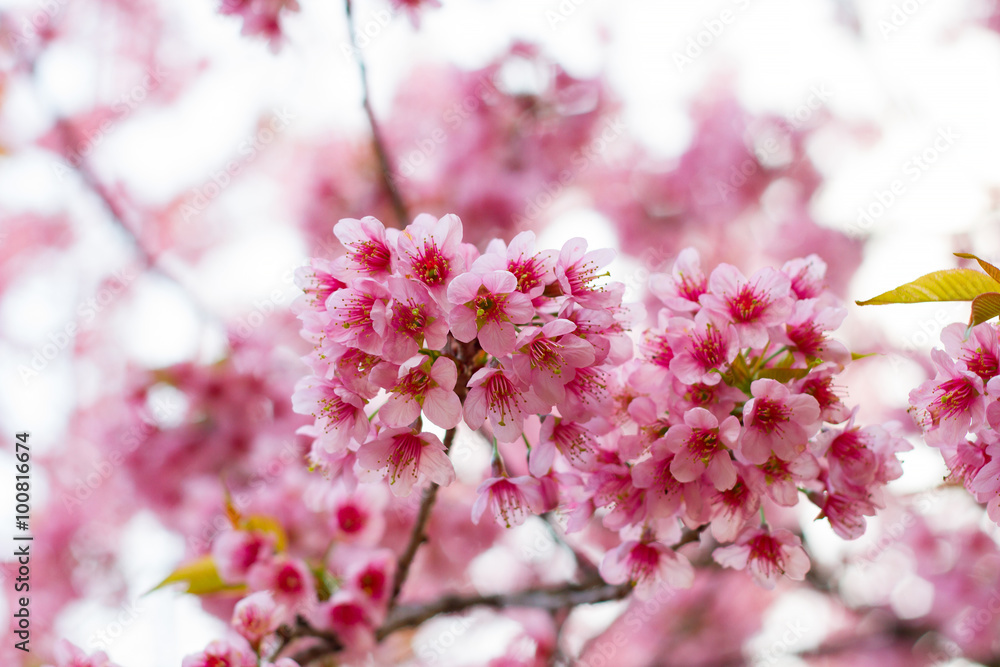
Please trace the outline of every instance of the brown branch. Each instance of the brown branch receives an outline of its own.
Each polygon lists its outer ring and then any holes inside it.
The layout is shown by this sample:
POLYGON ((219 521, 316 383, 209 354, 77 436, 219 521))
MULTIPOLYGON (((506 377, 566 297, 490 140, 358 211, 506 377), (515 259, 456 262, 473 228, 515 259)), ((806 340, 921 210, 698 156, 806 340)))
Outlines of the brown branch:
POLYGON ((372 131, 373 145, 378 161, 382 177, 383 184, 391 202, 400 227, 406 226, 410 221, 407 209, 395 182, 383 136, 376 120, 373 108, 370 99, 370 89, 365 61, 357 44, 352 8, 352 0, 345 0, 348 26, 351 43, 357 61, 361 79, 363 98, 363 107, 372 131))
MULTIPOLYGON (((157 273, 179 287, 190 300, 193 306, 207 322, 219 319, 205 305, 193 290, 188 287, 183 281, 159 264, 156 257, 142 242, 138 233, 129 222, 127 213, 95 172, 88 161, 81 156, 75 163, 70 158, 66 161, 80 177, 85 185, 99 198, 107 211, 111 220, 130 240, 145 269, 157 273)), ((61 118, 56 124, 62 138, 63 150, 59 152, 66 158, 65 151, 79 144, 80 136, 72 122, 61 118)))
MULTIPOLYGON (((399 558, 392 592, 389 602, 389 609, 392 610, 404 584, 407 578, 418 548, 427 539, 426 528, 440 486, 432 482, 429 487, 424 490, 421 502, 408 544, 399 558)), ((457 428, 451 428, 446 433, 444 442, 445 452, 449 451, 453 442, 457 428)))
POLYGON ((592 586, 581 586, 573 584, 552 588, 531 589, 517 593, 505 594, 463 596, 454 595, 446 596, 432 602, 399 606, 392 612, 376 634, 376 638, 380 640, 401 629, 416 626, 437 615, 460 612, 475 607, 505 608, 516 607, 536 608, 553 611, 575 606, 622 599, 632 591, 631 583, 614 585, 601 582, 592 586))

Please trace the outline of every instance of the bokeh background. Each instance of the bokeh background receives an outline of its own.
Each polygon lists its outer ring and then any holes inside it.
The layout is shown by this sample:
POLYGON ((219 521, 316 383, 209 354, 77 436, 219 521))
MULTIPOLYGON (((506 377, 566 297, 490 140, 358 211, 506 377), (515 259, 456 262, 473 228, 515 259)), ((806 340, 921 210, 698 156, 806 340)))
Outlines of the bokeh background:
MULTIPOLYGON (((474 244, 533 228, 545 248, 579 235, 620 252, 611 273, 640 301, 650 273, 668 270, 679 249, 694 245, 708 267, 725 260, 746 271, 816 252, 827 262, 832 286, 852 305, 840 336, 855 352, 877 352, 845 373, 846 391, 868 422, 896 419, 908 426, 906 394, 928 374, 927 353, 947 323, 967 320, 965 303, 862 309, 852 304, 932 270, 959 265, 955 250, 999 260, 1000 148, 1000 11, 993 2, 728 0, 723 2, 568 0, 442 0, 442 5, 355 0, 353 45, 343 2, 263 0, 251 21, 247 3, 206 0, 2 0, 0 8, 0 419, 5 439, 0 456, 4 494, 13 475, 12 433, 32 431, 38 658, 60 636, 133 667, 167 667, 223 633, 225 626, 191 597, 148 591, 193 550, 190 541, 216 506, 225 456, 212 453, 220 433, 253 441, 232 447, 257 462, 300 423, 285 407, 306 350, 288 308, 298 292, 291 274, 311 256, 334 256, 333 223, 347 216, 396 220, 362 103, 361 57, 392 177, 409 212, 459 213, 474 244), (266 391, 248 379, 248 399, 244 412, 210 416, 220 431, 176 434, 191 424, 190 405, 211 403, 211 376, 198 369, 238 365, 242 378, 267 377, 266 391), (180 363, 197 381, 197 399, 156 374, 180 363), (260 407, 268 427, 240 435, 238 426, 260 407), (98 646, 94 638, 111 627, 114 640, 98 646)), ((867 537, 848 546, 818 524, 807 527, 816 558, 835 569, 842 604, 885 609, 903 619, 947 618, 947 585, 920 573, 903 544, 875 551, 893 577, 852 571, 844 559, 870 551, 886 521, 875 519, 867 537)), ((769 606, 762 626, 746 630, 743 660, 802 665, 796 654, 818 646, 842 609, 814 593, 790 591, 769 606), (804 614, 812 620, 791 645, 781 644, 790 622, 804 614)), ((903 498, 922 498, 921 525, 960 530, 994 544, 998 533, 969 498, 936 489, 946 471, 938 454, 914 439, 895 490, 903 498)), ((606 603, 583 613, 592 628, 611 623, 625 603, 606 603)), ((0 501, 1 534, 13 532, 13 500, 0 501)), ((10 580, 1 587, 0 612, 7 618, 10 580)), ((0 662, 19 660, 4 640, 0 662)))

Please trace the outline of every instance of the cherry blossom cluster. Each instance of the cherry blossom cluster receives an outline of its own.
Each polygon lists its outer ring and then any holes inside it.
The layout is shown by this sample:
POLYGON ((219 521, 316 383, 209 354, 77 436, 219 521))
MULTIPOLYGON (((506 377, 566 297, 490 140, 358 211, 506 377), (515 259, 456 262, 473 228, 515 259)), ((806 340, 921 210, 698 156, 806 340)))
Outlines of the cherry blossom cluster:
POLYGON ((732 265, 721 264, 706 276, 694 249, 681 252, 670 274, 654 275, 650 289, 665 307, 659 311, 657 327, 644 333, 638 357, 622 366, 609 386, 608 409, 584 425, 555 417, 550 428, 573 434, 574 448, 581 442, 594 454, 581 466, 579 452, 563 448, 572 467, 560 473, 575 499, 570 502, 571 527, 598 513, 605 527, 619 531, 624 542, 606 557, 601 570, 607 580, 666 581, 674 586, 691 580, 691 565, 685 557, 667 546, 683 542, 682 530, 708 531, 718 545, 711 556, 722 566, 748 570, 762 586, 773 587, 779 575, 802 580, 810 564, 799 537, 787 529, 773 529, 763 518, 798 503, 802 491, 841 538, 858 538, 881 503, 884 484, 902 474, 895 454, 911 446, 885 426, 859 426, 834 386, 835 377, 852 358, 845 347, 829 337, 847 313, 824 284, 825 264, 816 256, 789 261, 779 270, 764 268, 747 278, 732 265))
POLYGON ((1000 523, 1000 407, 1000 395, 1000 351, 996 324, 987 322, 969 329, 964 325, 956 323, 944 328, 941 338, 944 348, 932 350, 931 359, 937 375, 910 392, 911 413, 922 430, 926 443, 941 450, 953 478, 964 485, 977 501, 986 505, 989 516, 995 523, 1000 523))
MULTIPOLYGON (((482 254, 462 240, 462 222, 452 214, 438 219, 423 213, 402 231, 387 229, 375 218, 342 220, 334 229, 347 254, 334 261, 316 259, 298 274, 306 296, 298 305, 304 336, 316 346, 307 360, 314 374, 299 382, 292 402, 297 412, 313 415, 316 423, 299 431, 314 437, 313 461, 368 482, 385 476, 394 494, 405 497, 422 478, 447 486, 455 476, 441 439, 421 430, 422 418, 447 431, 463 423, 501 444, 521 440, 528 417, 558 411, 559 415, 590 418, 599 410, 605 368, 624 362, 632 352, 626 333, 629 311, 620 305, 624 285, 604 282, 601 270, 614 256, 611 250, 588 251, 584 239, 569 240, 560 252, 537 250, 532 232, 519 233, 509 244, 494 240, 482 254), (374 409, 372 401, 382 392, 384 400, 374 409)), ((508 492, 542 498, 540 482, 508 481, 498 451, 494 461, 498 472, 479 498, 496 500, 508 492)), ((504 523, 516 521, 514 505, 493 503, 504 523)), ((539 447, 534 455, 551 458, 555 449, 539 447)), ((477 505, 476 518, 486 509, 477 505)))

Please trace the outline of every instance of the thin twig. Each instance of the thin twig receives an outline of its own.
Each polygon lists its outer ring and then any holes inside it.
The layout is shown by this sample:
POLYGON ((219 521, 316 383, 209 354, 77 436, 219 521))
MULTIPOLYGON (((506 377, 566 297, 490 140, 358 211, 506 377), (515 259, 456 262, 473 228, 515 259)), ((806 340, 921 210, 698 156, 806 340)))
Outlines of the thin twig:
MULTIPOLYGON (((82 157, 74 164, 70 159, 69 164, 79 175, 82 180, 101 201, 108 213, 111 220, 130 240, 145 269, 157 273, 179 287, 186 295, 196 310, 201 314, 205 321, 213 321, 219 319, 204 304, 198 296, 184 282, 160 265, 156 257, 142 242, 137 231, 129 221, 127 213, 97 175, 87 160, 82 157)), ((79 143, 79 134, 71 121, 59 120, 56 125, 61 134, 64 147, 68 148, 79 143)))
MULTIPOLYGON (((393 588, 388 607, 391 611, 406 579, 419 546, 427 539, 426 528, 440 485, 432 482, 429 487, 425 489, 414 525, 407 545, 399 559, 393 588)), ((455 436, 456 429, 452 428, 446 432, 444 442, 445 452, 449 451, 455 436)))
POLYGON ((410 220, 405 204, 395 182, 384 140, 381 130, 376 120, 370 99, 370 90, 365 62, 357 43, 351 0, 345 0, 348 26, 351 43, 357 61, 361 79, 363 96, 363 106, 372 131, 374 149, 378 160, 384 186, 391 202, 400 227, 407 225, 410 220))

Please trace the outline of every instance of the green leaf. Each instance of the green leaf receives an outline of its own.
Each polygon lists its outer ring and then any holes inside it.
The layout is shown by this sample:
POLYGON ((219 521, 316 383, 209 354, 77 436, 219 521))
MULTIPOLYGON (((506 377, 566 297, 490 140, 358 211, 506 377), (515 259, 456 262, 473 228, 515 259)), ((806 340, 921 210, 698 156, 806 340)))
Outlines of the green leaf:
POLYGON ((274 536, 276 540, 275 547, 278 552, 284 551, 287 547, 287 536, 282 526, 275 518, 265 515, 253 515, 241 521, 240 526, 241 530, 268 533, 274 536))
POLYGON ((741 389, 745 392, 749 393, 750 381, 750 370, 745 360, 741 352, 730 365, 729 375, 731 380, 728 384, 741 389))
POLYGON ((862 354, 863 353, 859 353, 853 352, 851 354, 852 361, 856 361, 865 358, 878 355, 879 353, 875 352, 862 354))
POLYGON ((211 555, 206 555, 196 560, 179 567, 160 583, 152 589, 154 591, 174 583, 184 583, 188 586, 183 591, 197 595, 203 595, 227 591, 235 591, 244 590, 246 586, 235 586, 224 583, 220 577, 211 555))
POLYGON ((971 269, 948 269, 927 274, 909 283, 865 301, 857 301, 858 306, 942 301, 971 301, 981 294, 988 292, 1000 292, 1000 283, 987 275, 971 269))
POLYGON ((790 381, 794 379, 800 379, 806 376, 809 372, 809 368, 766 368, 759 371, 757 377, 763 379, 772 379, 782 383, 790 381))
POLYGON ((969 327, 972 327, 987 321, 1000 314, 1000 293, 990 292, 977 296, 972 302, 969 327))
POLYGON ((986 273, 996 281, 1000 282, 1000 269, 975 255, 967 253, 952 253, 957 257, 976 260, 986 273))

